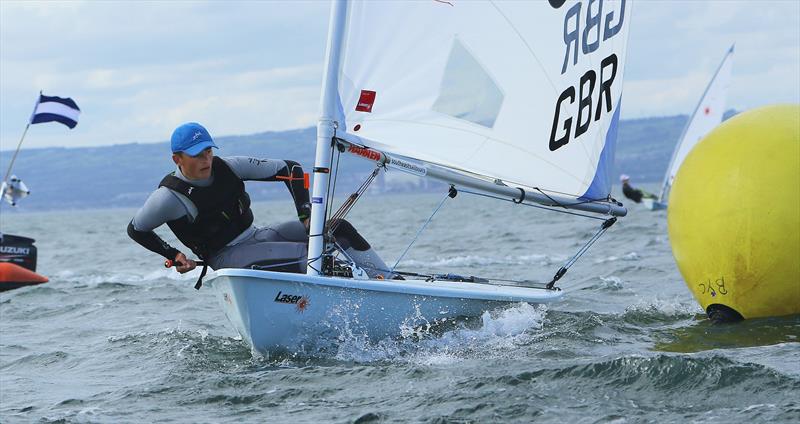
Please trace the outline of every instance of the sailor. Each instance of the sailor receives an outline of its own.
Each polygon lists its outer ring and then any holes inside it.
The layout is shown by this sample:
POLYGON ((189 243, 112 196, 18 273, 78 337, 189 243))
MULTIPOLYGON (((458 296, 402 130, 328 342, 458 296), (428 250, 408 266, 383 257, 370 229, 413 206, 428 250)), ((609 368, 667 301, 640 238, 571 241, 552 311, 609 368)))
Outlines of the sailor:
MULTIPOLYGON (((179 240, 213 269, 228 268, 248 268, 254 265, 267 270, 304 273, 307 265, 308 227, 311 208, 303 170, 298 163, 290 160, 261 159, 240 156, 226 157, 215 157, 212 150, 217 147, 207 130, 198 123, 191 122, 179 126, 171 136, 172 159, 178 168, 162 179, 157 190, 152 193, 128 225, 128 235, 142 246, 175 262, 177 271, 183 273, 193 270, 198 265, 182 252, 166 243, 152 230, 166 223, 179 240), (284 181, 294 201, 298 219, 266 227, 254 227, 250 200, 243 181, 284 181)), ((389 278, 393 276, 378 255, 348 221, 338 220, 333 234, 340 249, 372 278, 389 278)))
POLYGON ((620 181, 622 185, 623 194, 628 198, 632 200, 637 203, 641 203, 643 198, 649 198, 656 199, 659 197, 654 194, 645 191, 641 189, 634 188, 630 183, 630 177, 623 173, 620 177, 620 181))

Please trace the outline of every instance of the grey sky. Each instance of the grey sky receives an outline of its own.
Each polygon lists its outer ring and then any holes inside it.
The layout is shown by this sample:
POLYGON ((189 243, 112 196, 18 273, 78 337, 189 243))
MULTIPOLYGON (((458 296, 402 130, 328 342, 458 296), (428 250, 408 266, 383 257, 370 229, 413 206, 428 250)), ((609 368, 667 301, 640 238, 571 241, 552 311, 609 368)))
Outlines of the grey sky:
MULTIPOLYGON (((45 2, 1 0, 0 5, 0 150, 15 149, 40 89, 47 95, 71 96, 83 110, 79 125, 72 131, 57 124, 36 125, 29 133, 24 147, 102 145, 133 142, 165 141, 176 125, 189 120, 201 121, 216 135, 241 134, 312 126, 316 121, 329 8, 328 1, 238 1, 218 2, 148 1, 95 1, 45 2)), ((800 102, 800 1, 708 1, 640 0, 634 4, 622 110, 623 118, 690 113, 728 46, 737 43, 729 105, 740 110, 778 102, 800 102)))

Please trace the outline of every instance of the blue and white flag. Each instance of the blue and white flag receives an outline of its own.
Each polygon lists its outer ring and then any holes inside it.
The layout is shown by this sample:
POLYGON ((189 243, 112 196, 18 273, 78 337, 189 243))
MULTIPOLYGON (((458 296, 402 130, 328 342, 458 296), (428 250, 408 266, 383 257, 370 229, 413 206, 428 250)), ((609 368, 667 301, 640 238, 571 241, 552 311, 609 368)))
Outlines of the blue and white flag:
POLYGON ((41 93, 31 117, 30 124, 35 124, 55 121, 63 124, 67 126, 71 129, 77 125, 78 118, 80 114, 80 110, 76 103, 70 98, 64 98, 52 96, 46 96, 41 93))

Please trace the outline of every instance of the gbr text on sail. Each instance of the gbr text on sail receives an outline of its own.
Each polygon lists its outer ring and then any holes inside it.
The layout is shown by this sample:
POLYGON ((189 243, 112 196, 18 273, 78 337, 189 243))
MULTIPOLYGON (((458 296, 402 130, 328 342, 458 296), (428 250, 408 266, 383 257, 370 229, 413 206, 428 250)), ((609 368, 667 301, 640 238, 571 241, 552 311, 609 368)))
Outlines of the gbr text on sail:
MULTIPOLYGON (((589 69, 576 81, 561 92, 556 102, 551 133, 549 141, 549 150, 554 151, 586 133, 595 122, 599 121, 602 116, 613 110, 611 89, 616 77, 619 62, 616 53, 612 53, 601 60, 597 69, 589 69)), ((566 73, 569 68, 577 65, 580 55, 582 59, 598 51, 601 45, 608 42, 621 34, 625 18, 626 0, 615 1, 605 0, 589 0, 576 3, 566 10, 564 17, 563 36, 565 51, 561 74, 566 73)), ((563 6, 564 0, 550 0, 551 5, 557 9, 563 6)))

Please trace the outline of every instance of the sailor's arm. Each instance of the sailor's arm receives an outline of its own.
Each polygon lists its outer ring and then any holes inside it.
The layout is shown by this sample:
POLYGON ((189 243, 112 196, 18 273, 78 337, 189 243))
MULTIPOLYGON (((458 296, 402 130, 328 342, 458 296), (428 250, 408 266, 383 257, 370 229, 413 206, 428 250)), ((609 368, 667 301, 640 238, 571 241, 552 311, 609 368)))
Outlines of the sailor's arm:
POLYGON ((237 156, 223 158, 237 176, 242 180, 265 181, 283 181, 286 185, 293 198, 299 219, 303 221, 310 216, 311 207, 309 201, 309 193, 304 182, 304 172, 300 164, 291 160, 260 159, 248 157, 237 156))
MULTIPOLYGON (((170 220, 177 219, 187 214, 186 209, 173 193, 163 186, 150 195, 142 208, 136 214, 128 225, 127 230, 129 237, 147 249, 168 259, 177 260, 179 254, 183 255, 180 251, 171 246, 157 235, 153 230, 170 220)), ((187 263, 184 255, 184 260, 179 262, 187 263)))
POLYGON ((153 231, 139 231, 135 229, 134 219, 132 220, 127 227, 127 232, 129 237, 145 248, 166 258, 171 260, 175 259, 179 251, 171 246, 162 239, 153 231))

